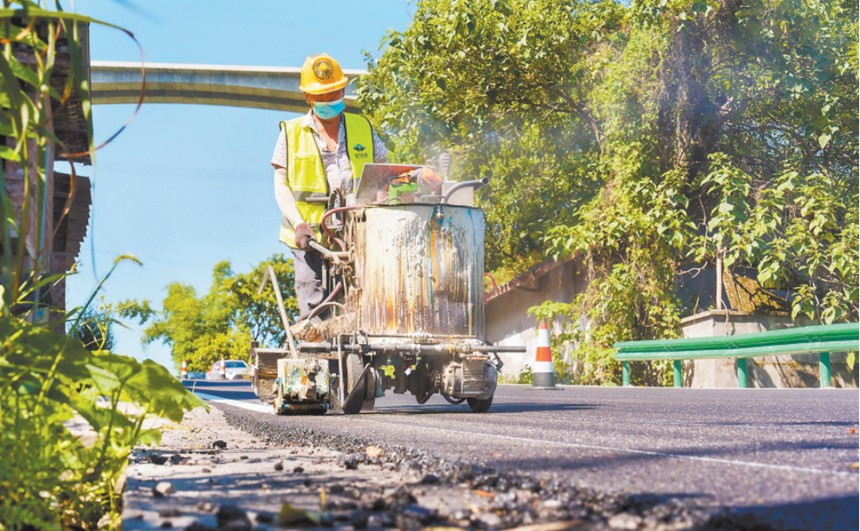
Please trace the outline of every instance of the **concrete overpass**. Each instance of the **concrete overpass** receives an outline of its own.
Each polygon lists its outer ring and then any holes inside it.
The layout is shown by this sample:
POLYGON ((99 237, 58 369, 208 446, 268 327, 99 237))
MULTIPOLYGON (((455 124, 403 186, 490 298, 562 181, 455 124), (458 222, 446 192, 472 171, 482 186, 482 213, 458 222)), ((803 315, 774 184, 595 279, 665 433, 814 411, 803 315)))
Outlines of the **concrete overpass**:
MULTIPOLYGON (((299 88, 300 80, 300 67, 277 67, 146 63, 146 82, 145 103, 199 104, 276 110, 304 113, 309 109, 299 88)), ((136 104, 140 95, 142 78, 140 64, 127 62, 91 61, 91 87, 93 104, 136 104)), ((345 99, 347 110, 357 111, 353 87, 350 82, 345 99)), ((366 72, 363 70, 344 70, 351 80, 366 72)))

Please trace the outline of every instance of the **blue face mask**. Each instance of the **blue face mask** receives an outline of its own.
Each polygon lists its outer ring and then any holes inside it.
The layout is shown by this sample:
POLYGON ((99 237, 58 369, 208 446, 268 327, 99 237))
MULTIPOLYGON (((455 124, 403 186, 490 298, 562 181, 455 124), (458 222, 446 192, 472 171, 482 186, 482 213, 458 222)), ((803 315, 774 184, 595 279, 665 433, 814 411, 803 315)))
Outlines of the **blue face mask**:
POLYGON ((345 105, 343 99, 339 99, 331 102, 315 102, 313 105, 313 111, 318 117, 324 120, 335 118, 344 111, 345 105))

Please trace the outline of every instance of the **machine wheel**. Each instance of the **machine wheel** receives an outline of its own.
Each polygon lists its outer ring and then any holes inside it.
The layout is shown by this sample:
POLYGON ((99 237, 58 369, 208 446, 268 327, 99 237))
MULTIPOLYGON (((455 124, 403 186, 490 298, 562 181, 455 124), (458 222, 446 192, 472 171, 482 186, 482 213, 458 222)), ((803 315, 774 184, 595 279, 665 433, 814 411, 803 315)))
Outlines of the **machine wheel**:
POLYGON ((372 411, 375 405, 376 391, 378 383, 377 373, 375 369, 368 372, 366 382, 366 399, 363 401, 361 411, 372 411), (368 394, 371 398, 367 398, 368 394))
MULTIPOLYGON (((369 371, 367 377, 364 381, 364 395, 365 399, 361 402, 356 402, 352 404, 343 404, 343 411, 347 414, 356 414, 360 411, 368 411, 373 409, 375 402, 376 383, 375 371, 369 371)), ((361 354, 350 353, 346 355, 345 364, 346 378, 340 381, 346 381, 345 394, 347 397, 356 384, 364 368, 363 360, 361 354)))
POLYGON ((416 398, 418 404, 425 404, 438 390, 438 386, 434 382, 434 378, 423 369, 412 371, 408 378, 408 389, 416 398))
POLYGON ((468 398, 467 400, 470 410, 475 413, 483 413, 487 412, 490 408, 493 401, 493 397, 486 399, 468 398))

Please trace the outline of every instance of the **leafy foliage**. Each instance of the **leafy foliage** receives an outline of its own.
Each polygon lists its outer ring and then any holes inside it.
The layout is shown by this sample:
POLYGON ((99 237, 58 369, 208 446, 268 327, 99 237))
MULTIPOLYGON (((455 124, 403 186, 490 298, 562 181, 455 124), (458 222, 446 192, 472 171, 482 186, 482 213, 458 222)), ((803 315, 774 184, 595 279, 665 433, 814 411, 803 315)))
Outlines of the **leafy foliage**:
POLYGON ((685 308, 675 293, 682 273, 722 263, 727 270, 757 271, 762 286, 789 292, 793 314, 827 322, 858 319, 858 119, 857 4, 811 0, 637 0, 626 6, 610 1, 480 0, 473 2, 426 0, 420 2, 411 28, 387 35, 379 59, 368 58, 369 75, 359 83, 359 96, 401 158, 421 157, 431 147, 453 151, 457 176, 493 178, 493 192, 482 199, 488 215, 487 255, 489 268, 521 271, 546 257, 540 247, 548 245, 550 257, 579 257, 586 267, 589 286, 572 301, 535 308, 534 313, 566 317, 569 336, 591 384, 618 380, 610 346, 621 340, 676 337, 685 308))
POLYGON ((255 341, 263 345, 277 346, 284 342, 285 336, 274 292, 267 285, 262 294, 257 292, 267 266, 273 265, 284 296, 284 303, 289 319, 294 320, 298 315, 297 302, 293 294, 294 276, 293 264, 280 253, 256 265, 252 271, 244 274, 236 274, 228 261, 219 262, 213 269, 213 279, 208 292, 198 297, 193 287, 175 282, 167 285, 167 293, 160 311, 155 311, 149 301, 127 301, 120 304, 120 315, 147 324, 143 338, 144 343, 161 341, 170 346, 173 358, 178 367, 185 359, 189 370, 206 371, 215 361, 225 358, 244 358, 250 350, 250 342, 255 341))
POLYGON ((520 371, 518 375, 515 383, 522 384, 533 384, 533 373, 532 369, 529 365, 525 365, 520 371))
POLYGON ((371 114, 383 135, 396 145, 391 157, 397 160, 420 160, 440 150, 451 151, 454 161, 452 175, 464 179, 491 177, 491 190, 480 201, 487 207, 489 268, 494 269, 513 264, 522 269, 542 259, 538 234, 552 222, 574 222, 576 209, 597 190, 598 146, 600 133, 589 110, 580 104, 580 97, 590 91, 594 81, 585 66, 612 44, 600 39, 600 27, 611 33, 624 10, 608 0, 581 6, 562 6, 558 1, 490 0, 460 2, 420 1, 412 26, 404 32, 390 32, 384 41, 385 53, 376 61, 369 59, 370 74, 359 82, 358 91, 365 112, 371 114))
POLYGON ((0 169, 0 281, 0 456, 0 529, 88 529, 120 526, 120 482, 133 446, 157 442, 161 432, 144 425, 152 415, 180 421, 185 411, 202 404, 161 366, 104 351, 110 345, 109 314, 88 309, 104 280, 83 307, 62 315, 57 308, 45 311, 41 295, 64 276, 44 274, 46 258, 51 251, 53 235, 44 233, 48 190, 47 153, 60 143, 51 128, 51 111, 68 104, 72 92, 81 100, 85 123, 91 126, 88 80, 83 64, 77 23, 101 23, 82 15, 64 13, 57 2, 52 12, 29 0, 4 1, 0 14, 0 169), (58 63, 58 49, 68 49, 68 74, 62 91, 51 85, 58 63), (24 186, 21 202, 14 205, 6 185, 11 168, 24 186), (54 330, 66 320, 77 337, 67 337, 54 330), (134 414, 121 411, 120 404, 134 408, 134 414), (86 350, 80 340, 86 340, 94 350, 86 350))
POLYGON ((87 310, 80 315, 76 320, 76 325, 68 330, 68 335, 76 339, 82 343, 86 349, 92 351, 99 350, 112 351, 115 343, 115 338, 112 330, 113 322, 107 310, 87 310))
POLYGON ((754 177, 734 167, 722 152, 711 156, 713 170, 703 180, 703 185, 720 197, 707 225, 713 236, 699 239, 700 254, 723 252, 727 267, 737 263, 757 266, 759 281, 767 288, 793 290, 792 318, 799 315, 827 323, 857 319, 858 283, 858 213, 856 189, 854 195, 829 174, 818 172, 805 176, 790 168, 776 176, 771 185, 757 190, 753 201, 754 177))
POLYGON ((54 332, 45 326, 34 325, 6 314, 0 320, 0 396, 0 451, 4 457, 0 462, 0 513, 7 528, 33 527, 38 528, 94 527, 106 512, 118 519, 121 501, 115 487, 125 469, 131 449, 138 444, 158 443, 161 430, 145 427, 144 422, 151 414, 180 422, 184 412, 202 404, 160 365, 148 360, 141 363, 129 357, 85 350, 78 340, 54 332), (136 406, 134 415, 125 415, 119 407, 136 406), (81 439, 81 429, 91 433, 81 439))

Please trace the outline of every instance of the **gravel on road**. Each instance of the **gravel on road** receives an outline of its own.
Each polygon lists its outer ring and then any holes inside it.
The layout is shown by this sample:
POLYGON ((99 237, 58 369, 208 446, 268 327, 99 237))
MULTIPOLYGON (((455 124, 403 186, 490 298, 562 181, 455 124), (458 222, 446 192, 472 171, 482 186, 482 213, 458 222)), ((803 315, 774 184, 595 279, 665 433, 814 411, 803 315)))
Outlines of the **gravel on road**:
POLYGON ((678 498, 659 496, 621 496, 574 486, 553 475, 535 475, 498 470, 470 460, 444 459, 425 452, 344 435, 335 435, 273 423, 271 416, 249 415, 247 411, 223 405, 210 411, 194 410, 181 424, 165 426, 160 447, 136 450, 127 473, 123 518, 123 529, 183 528, 192 530, 219 529, 330 528, 338 529, 427 528, 518 529, 768 529, 773 527, 753 513, 737 514, 701 507, 678 498))

